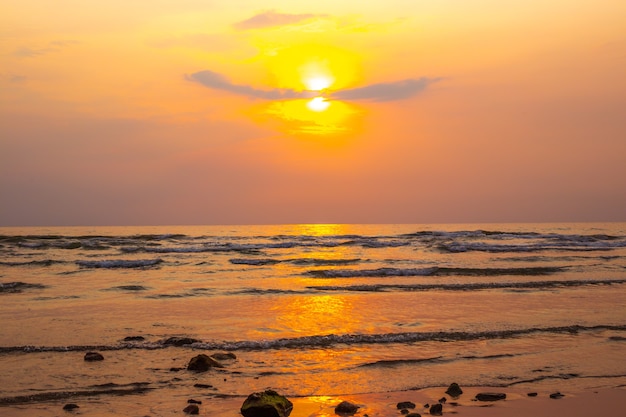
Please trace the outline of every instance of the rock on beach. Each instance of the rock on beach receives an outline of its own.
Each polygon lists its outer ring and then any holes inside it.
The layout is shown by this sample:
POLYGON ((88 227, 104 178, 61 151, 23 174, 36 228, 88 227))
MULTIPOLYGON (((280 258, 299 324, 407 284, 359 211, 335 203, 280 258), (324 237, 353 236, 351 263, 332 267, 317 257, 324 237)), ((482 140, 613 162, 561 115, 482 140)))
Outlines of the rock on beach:
POLYGON ((100 361, 104 360, 104 359, 103 355, 97 352, 87 352, 84 357, 84 360, 89 362, 96 361, 100 361))
POLYGON ((263 392, 256 392, 249 395, 242 405, 240 410, 242 415, 245 417, 288 417, 293 408, 293 404, 285 397, 272 390, 267 390, 263 392))
POLYGON ((198 405, 194 404, 191 404, 186 407, 182 410, 187 414, 190 414, 195 415, 199 414, 199 409, 198 405))
POLYGON ((441 403, 436 403, 438 404, 434 404, 430 407, 429 411, 431 415, 441 416, 443 413, 443 407, 441 403))
POLYGON ((448 388, 445 393, 454 398, 459 397, 463 392, 458 383, 452 383, 448 388))
POLYGON ((506 399, 506 394, 504 393, 488 392, 484 393, 479 393, 475 395, 476 400, 481 401, 497 401, 506 399))
POLYGON ((415 403, 414 403, 410 401, 405 401, 397 403, 397 409, 413 409, 416 407, 415 403))
POLYGON ((335 407, 335 413, 339 415, 351 415, 355 414, 358 410, 359 406, 358 406, 347 401, 343 401, 335 407))
POLYGON ((189 362, 187 368, 189 370, 199 372, 204 372, 208 371, 212 367, 222 368, 224 367, 221 363, 207 355, 201 354, 192 358, 189 362))

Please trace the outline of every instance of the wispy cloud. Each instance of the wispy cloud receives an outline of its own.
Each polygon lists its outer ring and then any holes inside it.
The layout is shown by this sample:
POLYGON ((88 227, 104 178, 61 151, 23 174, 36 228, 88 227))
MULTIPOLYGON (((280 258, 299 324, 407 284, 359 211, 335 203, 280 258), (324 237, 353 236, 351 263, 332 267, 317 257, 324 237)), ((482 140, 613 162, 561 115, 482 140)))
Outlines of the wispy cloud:
POLYGON ((58 52, 67 47, 73 45, 80 43, 74 40, 58 40, 56 41, 49 42, 47 46, 42 48, 20 47, 13 52, 13 56, 24 57, 34 57, 58 52))
POLYGON ((221 90, 251 98, 270 100, 282 100, 304 98, 311 98, 321 94, 329 99, 345 101, 373 101, 377 102, 394 101, 410 98, 424 91, 427 87, 442 78, 430 78, 424 77, 416 79, 410 79, 394 82, 373 84, 357 88, 327 92, 299 91, 292 89, 260 89, 247 85, 233 83, 225 76, 216 72, 208 70, 204 70, 186 76, 187 79, 212 89, 221 90))
POLYGON ((291 89, 270 89, 266 90, 258 89, 248 85, 236 84, 231 82, 223 75, 209 70, 205 70, 188 75, 186 79, 199 83, 204 86, 209 88, 226 91, 236 94, 246 96, 252 98, 256 98, 270 100, 293 99, 307 97, 311 97, 311 92, 306 92, 298 91, 291 89))
POLYGON ((330 94, 329 98, 333 99, 349 101, 393 101, 405 99, 412 97, 422 92, 431 84, 442 78, 432 78, 422 77, 417 79, 408 79, 394 82, 373 84, 358 88, 335 91, 330 94))
POLYGON ((313 14, 309 13, 303 14, 296 14, 280 13, 273 10, 269 10, 257 14, 250 18, 233 24, 233 27, 238 30, 248 30, 291 25, 319 18, 325 18, 328 16, 324 14, 313 14))

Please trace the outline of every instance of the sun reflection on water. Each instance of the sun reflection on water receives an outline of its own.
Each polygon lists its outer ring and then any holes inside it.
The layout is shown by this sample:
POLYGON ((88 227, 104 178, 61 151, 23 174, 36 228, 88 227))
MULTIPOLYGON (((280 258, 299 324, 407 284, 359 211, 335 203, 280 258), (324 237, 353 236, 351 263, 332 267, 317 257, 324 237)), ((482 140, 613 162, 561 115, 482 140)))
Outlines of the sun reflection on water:
POLYGON ((353 306, 349 298, 345 296, 329 295, 321 295, 317 296, 310 296, 303 298, 290 298, 277 303, 273 308, 277 317, 277 320, 281 325, 289 327, 293 332, 311 335, 316 335, 339 334, 349 333, 353 330, 350 318, 352 314, 353 306))
POLYGON ((268 115, 273 116, 280 122, 280 126, 282 130, 286 130, 290 133, 300 133, 318 135, 325 135, 346 132, 352 129, 352 124, 351 119, 357 112, 355 108, 348 104, 340 101, 329 100, 321 96, 310 99, 302 99, 272 102, 267 107, 264 113, 268 115))

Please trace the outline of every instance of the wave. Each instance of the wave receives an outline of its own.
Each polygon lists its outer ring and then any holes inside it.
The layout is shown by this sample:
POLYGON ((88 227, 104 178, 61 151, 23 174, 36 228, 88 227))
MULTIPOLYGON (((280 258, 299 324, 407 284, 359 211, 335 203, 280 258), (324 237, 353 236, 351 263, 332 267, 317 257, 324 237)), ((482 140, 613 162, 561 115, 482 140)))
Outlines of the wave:
POLYGON ((366 363, 358 365, 357 368, 383 367, 384 368, 399 367, 397 366, 407 365, 427 363, 437 363, 446 362, 450 359, 446 359, 442 356, 438 356, 436 357, 427 358, 411 359, 402 359, 380 360, 373 362, 366 363))
POLYGON ((406 269, 398 268, 386 268, 355 270, 340 269, 328 270, 315 270, 307 271, 306 274, 317 278, 340 278, 363 277, 390 277, 413 276, 489 276, 512 275, 534 276, 547 275, 565 271, 567 267, 536 267, 514 268, 462 268, 440 267, 430 267, 426 268, 410 268, 406 269))
POLYGON ((597 379, 618 378, 622 378, 626 377, 626 374, 616 374, 594 375, 583 375, 575 373, 560 373, 562 374, 550 375, 545 375, 534 378, 527 379, 515 381, 507 384, 507 386, 515 386, 513 385, 532 383, 548 380, 554 379, 561 380, 565 380, 577 378, 586 379, 597 379))
POLYGON ((89 389, 68 391, 53 391, 21 396, 7 397, 0 398, 0 405, 12 405, 25 404, 35 402, 64 400, 69 398, 82 397, 87 397, 103 395, 111 395, 120 396, 138 394, 142 394, 153 389, 148 382, 140 382, 136 383, 124 384, 122 385, 113 383, 93 386, 89 389))
POLYGON ((227 294, 232 295, 278 295, 282 294, 289 295, 298 295, 311 294, 315 291, 311 290, 304 290, 278 289, 274 289, 246 288, 228 292, 227 294))
MULTIPOLYGON (((551 327, 537 327, 470 332, 462 331, 416 332, 374 334, 338 334, 320 335, 264 340, 220 341, 199 341, 188 337, 189 343, 174 346, 198 350, 245 351, 258 351, 280 349, 312 349, 342 345, 401 344, 425 342, 446 342, 476 340, 491 340, 515 338, 533 334, 569 334, 574 335, 586 332, 609 331, 626 331, 626 324, 618 325, 601 324, 592 326, 574 325, 551 327)), ((155 341, 136 340, 124 341, 114 345, 50 346, 14 346, 0 347, 0 353, 23 352, 23 353, 88 351, 95 350, 109 351, 131 349, 142 349, 151 350, 174 347, 165 339, 155 341)))
POLYGON ((95 250, 108 250, 115 247, 123 252, 172 253, 225 252, 242 252, 272 249, 320 247, 359 246, 372 249, 405 246, 410 245, 430 248, 451 253, 475 251, 488 252, 533 252, 549 250, 568 251, 604 251, 626 247, 626 236, 603 234, 576 234, 542 233, 527 231, 510 232, 499 230, 478 230, 459 231, 418 231, 411 233, 386 236, 372 236, 353 234, 321 236, 294 235, 254 236, 193 236, 182 234, 154 234, 107 236, 93 235, 0 235, 0 243, 6 247, 38 249, 95 250))
POLYGON ((108 290, 130 291, 134 292, 137 291, 145 291, 149 289, 150 288, 140 285, 121 285, 119 286, 113 287, 108 290))
POLYGON ((381 248, 408 246, 411 242, 404 240, 392 240, 382 239, 373 237, 362 237, 360 238, 346 241, 341 243, 341 245, 346 246, 360 246, 366 248, 381 248))
POLYGON ((365 261, 359 258, 351 259, 329 259, 307 258, 301 258, 299 259, 290 259, 288 262, 295 265, 318 266, 336 266, 357 264, 365 261))
POLYGON ((312 290, 327 291, 349 291, 372 292, 399 291, 429 291, 433 290, 456 291, 465 291, 495 289, 548 289, 574 287, 625 284, 626 279, 617 279, 615 280, 583 280, 561 281, 510 282, 469 283, 457 284, 392 284, 357 285, 341 286, 308 286, 307 288, 312 290))
POLYGON ((183 293, 165 294, 154 294, 145 296, 145 298, 154 299, 161 299, 182 298, 204 296, 213 292, 213 289, 203 288, 193 288, 183 293))
POLYGON ((119 268, 145 268, 155 266, 163 262, 163 260, 159 258, 155 259, 137 260, 111 260, 93 261, 79 260, 74 263, 83 268, 108 268, 112 269, 119 268))
POLYGON ((267 258, 235 258, 228 261, 233 264, 257 266, 271 265, 281 263, 287 263, 295 265, 310 266, 338 266, 356 264, 363 261, 360 259, 329 259, 307 258, 302 258, 282 260, 267 258))
POLYGON ((508 358, 518 356, 518 354, 494 354, 496 355, 477 356, 473 355, 467 356, 462 356, 446 358, 441 356, 427 358, 407 359, 400 359, 382 360, 361 364, 356 367, 360 368, 379 367, 387 368, 391 368, 405 365, 409 365, 431 363, 445 363, 463 360, 478 360, 493 359, 508 358))
POLYGON ((36 297, 31 300, 36 301, 41 301, 60 300, 67 300, 78 299, 82 298, 80 296, 72 295, 64 295, 60 296, 54 296, 36 297))
POLYGON ((11 266, 20 267, 24 266, 43 267, 47 267, 58 264, 64 264, 68 262, 63 261, 48 259, 45 260, 25 261, 19 262, 21 261, 12 262, 0 261, 0 265, 5 266, 11 266))
POLYGON ((622 240, 618 241, 602 241, 595 240, 591 241, 583 239, 577 241, 564 239, 551 242, 538 242, 526 244, 496 244, 481 242, 452 242, 440 243, 436 247, 443 252, 456 253, 468 252, 472 251, 496 253, 517 252, 524 252, 561 251, 589 252, 594 251, 608 251, 620 248, 626 247, 626 241, 622 240))
POLYGON ((280 260, 272 259, 246 259, 236 258, 234 259, 230 259, 229 262, 233 264, 242 265, 262 266, 267 265, 271 265, 276 264, 281 262, 280 260))
POLYGON ((0 294, 7 293, 20 293, 28 289, 43 289, 47 287, 42 284, 36 284, 20 282, 8 282, 6 283, 0 283, 0 294))

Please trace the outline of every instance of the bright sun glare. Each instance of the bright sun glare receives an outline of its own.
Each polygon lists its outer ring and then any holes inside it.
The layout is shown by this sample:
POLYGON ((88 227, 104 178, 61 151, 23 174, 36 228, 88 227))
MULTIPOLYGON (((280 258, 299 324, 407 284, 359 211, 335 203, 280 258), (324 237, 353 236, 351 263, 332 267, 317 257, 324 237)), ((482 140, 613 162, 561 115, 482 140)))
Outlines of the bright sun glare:
POLYGON ((323 97, 319 97, 319 96, 314 98, 307 102, 307 107, 311 110, 318 112, 324 111, 325 110, 330 106, 330 102, 326 99, 323 97))
POLYGON ((311 91, 319 91, 329 88, 332 83, 331 78, 326 76, 315 76, 307 79, 305 81, 306 88, 311 91))

